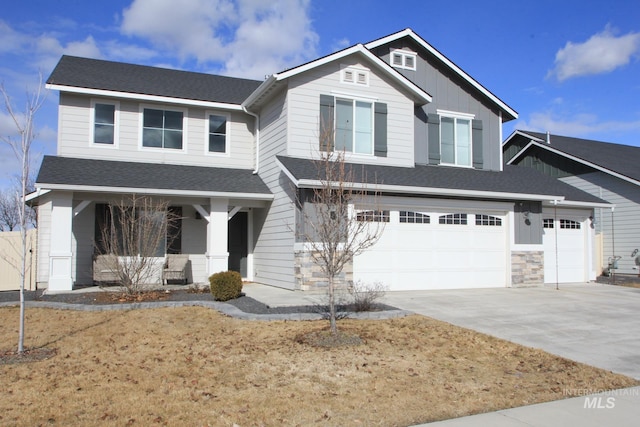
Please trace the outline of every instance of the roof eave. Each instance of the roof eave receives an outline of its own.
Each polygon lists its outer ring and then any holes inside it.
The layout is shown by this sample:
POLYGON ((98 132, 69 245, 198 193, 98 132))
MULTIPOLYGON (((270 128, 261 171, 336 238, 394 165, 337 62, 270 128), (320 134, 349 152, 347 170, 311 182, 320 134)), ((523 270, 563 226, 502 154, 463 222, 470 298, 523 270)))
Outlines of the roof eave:
POLYGON ((163 96, 124 92, 100 89, 95 89, 56 84, 46 84, 46 88, 52 90, 57 90, 61 92, 75 93, 79 94, 117 98, 124 99, 131 99, 141 101, 167 103, 192 106, 235 111, 242 111, 242 106, 239 104, 235 104, 198 100, 163 96))

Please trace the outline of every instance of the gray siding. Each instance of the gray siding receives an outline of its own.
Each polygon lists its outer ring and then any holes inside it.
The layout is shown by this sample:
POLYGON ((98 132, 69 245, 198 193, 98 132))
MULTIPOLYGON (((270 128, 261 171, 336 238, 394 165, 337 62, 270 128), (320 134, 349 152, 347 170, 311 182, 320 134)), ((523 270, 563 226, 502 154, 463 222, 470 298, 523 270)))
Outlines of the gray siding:
POLYGON ((295 227, 293 185, 275 163, 275 155, 286 155, 287 127, 287 92, 283 92, 273 98, 271 102, 261 110, 261 129, 260 133, 261 143, 259 175, 274 194, 274 199, 269 208, 254 209, 254 280, 261 283, 290 289, 294 289, 294 234, 291 230, 295 227))
POLYGON ((543 229, 542 224, 542 207, 540 202, 517 202, 514 206, 514 224, 515 244, 542 244, 543 229))
POLYGON ((373 162, 383 165, 414 167, 413 132, 414 103, 386 78, 376 75, 376 69, 363 62, 358 62, 356 57, 345 58, 339 63, 331 63, 291 78, 287 98, 289 115, 287 126, 287 154, 294 157, 307 157, 318 158, 319 138, 320 134, 319 123, 320 112, 319 103, 321 94, 356 98, 372 99, 378 102, 387 104, 387 157, 376 157, 375 160, 370 156, 360 155, 348 156, 347 161, 361 163, 373 162), (341 83, 340 76, 341 67, 355 67, 369 70, 369 86, 341 83))
POLYGON ((59 110, 58 155, 71 157, 134 161, 237 168, 254 168, 254 118, 241 112, 229 112, 212 110, 199 107, 190 107, 178 105, 146 103, 129 100, 103 99, 61 92, 59 110), (147 148, 141 146, 141 128, 142 116, 141 109, 146 107, 183 111, 187 119, 183 133, 183 150, 147 148), (119 102, 117 143, 115 146, 100 144, 92 144, 90 139, 91 131, 91 99, 106 102, 119 102), (208 133, 206 113, 230 114, 229 136, 230 146, 228 154, 208 153, 208 133))
POLYGON ((475 119, 483 121, 483 146, 482 150, 483 160, 483 169, 492 170, 501 170, 501 122, 497 111, 482 100, 480 94, 461 78, 440 64, 438 60, 424 52, 410 40, 402 39, 378 48, 373 51, 389 64, 390 50, 405 48, 418 53, 415 71, 399 69, 397 70, 432 96, 433 102, 416 110, 414 123, 415 139, 415 163, 420 164, 428 164, 428 147, 429 141, 426 120, 426 114, 436 113, 438 109, 475 115, 475 119))
POLYGON ((615 205, 614 212, 607 208, 595 208, 595 226, 596 233, 603 233, 604 241, 603 265, 607 265, 609 257, 614 255, 621 256, 618 273, 631 274, 638 274, 638 270, 633 269, 635 264, 631 254, 635 249, 640 249, 640 187, 602 172, 594 172, 594 173, 562 178, 561 180, 575 187, 592 194, 615 205))

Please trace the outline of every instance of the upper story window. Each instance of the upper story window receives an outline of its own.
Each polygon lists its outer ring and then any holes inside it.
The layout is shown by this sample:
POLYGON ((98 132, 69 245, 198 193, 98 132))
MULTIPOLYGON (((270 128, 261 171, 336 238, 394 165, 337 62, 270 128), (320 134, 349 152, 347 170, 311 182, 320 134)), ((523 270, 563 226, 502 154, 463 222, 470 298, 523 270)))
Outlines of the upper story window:
POLYGON ((229 139, 228 125, 229 121, 228 116, 217 114, 208 114, 208 152, 213 153, 228 153, 228 137, 229 139))
POLYGON ((368 102, 349 99, 337 98, 335 102, 335 149, 341 151, 373 155, 373 102, 368 102))
POLYGON ((152 147, 182 150, 183 146, 183 121, 184 113, 180 111, 161 110, 148 108, 144 108, 143 113, 143 119, 142 142, 143 147, 152 147))
POLYGON ((91 140, 93 144, 109 145, 113 146, 116 144, 117 132, 117 103, 92 102, 92 133, 91 140))
POLYGON ((416 65, 417 53, 405 50, 391 50, 391 64, 393 67, 406 69, 411 70, 416 70, 416 65))
POLYGON ((472 166, 472 122, 473 116, 460 114, 456 115, 439 112, 440 116, 440 147, 441 163, 459 166, 472 166))
POLYGON ((349 154, 373 155, 381 157, 387 157, 387 104, 365 99, 351 99, 345 96, 320 95, 319 118, 319 150, 324 151, 343 151, 349 154))
POLYGON ((355 67, 346 67, 341 70, 341 82, 344 83, 359 85, 364 86, 369 86, 369 72, 368 70, 355 67))

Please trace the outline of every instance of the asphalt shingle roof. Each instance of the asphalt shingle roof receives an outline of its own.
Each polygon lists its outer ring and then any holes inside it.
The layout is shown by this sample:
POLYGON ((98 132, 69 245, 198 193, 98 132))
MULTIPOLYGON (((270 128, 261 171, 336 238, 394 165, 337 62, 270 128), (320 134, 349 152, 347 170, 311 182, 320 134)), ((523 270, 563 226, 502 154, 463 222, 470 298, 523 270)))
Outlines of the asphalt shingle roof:
POLYGON ((101 187, 118 187, 148 189, 240 193, 250 193, 258 195, 270 195, 271 193, 262 180, 250 170, 150 163, 98 160, 51 156, 45 156, 35 183, 46 188, 46 184, 101 187))
POLYGON ((213 102, 240 104, 263 82, 259 81, 215 75, 116 62, 76 57, 64 55, 60 60, 47 81, 48 84, 140 94, 213 102))
MULTIPOLYGON (((417 165, 413 168, 372 165, 366 165, 346 163, 345 168, 353 171, 354 178, 357 182, 390 186, 446 189, 502 193, 531 194, 547 196, 564 196, 566 201, 593 203, 607 203, 602 200, 556 179, 529 168, 506 165, 503 171, 489 171, 466 168, 438 166, 429 166, 417 165)), ((314 180, 318 179, 318 168, 313 160, 279 156, 277 160, 297 179, 314 180)))
MULTIPOLYGON (((640 181, 640 147, 577 138, 554 135, 550 135, 550 147, 572 156, 617 173, 636 180, 640 181)), ((546 141, 547 135, 543 133, 524 131, 519 131, 546 141)))

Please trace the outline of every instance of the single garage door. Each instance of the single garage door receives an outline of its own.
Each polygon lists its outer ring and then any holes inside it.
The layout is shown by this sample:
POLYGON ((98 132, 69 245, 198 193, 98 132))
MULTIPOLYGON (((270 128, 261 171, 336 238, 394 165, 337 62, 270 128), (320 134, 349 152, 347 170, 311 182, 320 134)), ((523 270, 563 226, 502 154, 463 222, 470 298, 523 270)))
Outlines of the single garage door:
POLYGON ((588 281, 588 257, 585 218, 580 217, 560 216, 554 217, 547 213, 543 218, 544 274, 545 283, 561 283, 584 282, 588 281))
POLYGON ((386 221, 384 233, 374 247, 354 258, 354 280, 369 283, 381 282, 392 290, 410 290, 505 287, 507 278, 507 227, 505 214, 485 213, 385 210, 376 212, 381 214, 366 215, 369 219, 386 221))

